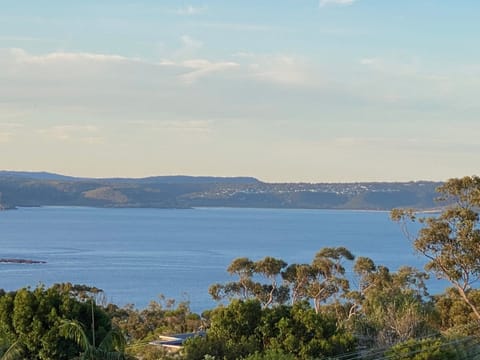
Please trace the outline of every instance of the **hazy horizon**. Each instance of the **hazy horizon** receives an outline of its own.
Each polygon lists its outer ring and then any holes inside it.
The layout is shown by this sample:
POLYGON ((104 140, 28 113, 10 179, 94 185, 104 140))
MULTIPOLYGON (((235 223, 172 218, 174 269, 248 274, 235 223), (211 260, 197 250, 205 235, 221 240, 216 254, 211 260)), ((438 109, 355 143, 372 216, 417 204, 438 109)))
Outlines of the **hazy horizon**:
POLYGON ((252 176, 267 182, 308 182, 437 181, 479 173, 480 131, 480 48, 474 44, 479 30, 480 1, 430 0, 287 0, 278 2, 198 0, 187 1, 117 0, 72 2, 27 0, 2 4, 0 19, 0 144, 0 167, 17 171, 43 171, 85 177, 139 177, 180 174, 199 176, 252 176))

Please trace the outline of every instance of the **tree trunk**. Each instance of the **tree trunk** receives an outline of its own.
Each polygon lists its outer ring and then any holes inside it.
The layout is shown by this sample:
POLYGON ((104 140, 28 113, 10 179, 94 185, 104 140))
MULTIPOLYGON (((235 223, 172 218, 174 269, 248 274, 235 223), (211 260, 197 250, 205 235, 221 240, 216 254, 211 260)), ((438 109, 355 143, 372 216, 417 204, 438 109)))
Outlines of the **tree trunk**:
POLYGON ((474 313, 477 318, 478 321, 480 321, 480 313, 474 304, 468 299, 467 295, 462 287, 456 284, 455 285, 456 287, 464 301, 468 304, 474 313))

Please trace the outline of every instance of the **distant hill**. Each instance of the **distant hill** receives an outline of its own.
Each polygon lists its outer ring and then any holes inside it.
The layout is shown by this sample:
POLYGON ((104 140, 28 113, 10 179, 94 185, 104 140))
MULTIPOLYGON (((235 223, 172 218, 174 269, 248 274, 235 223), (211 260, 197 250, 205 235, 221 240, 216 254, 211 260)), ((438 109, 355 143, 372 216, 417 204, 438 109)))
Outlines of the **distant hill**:
POLYGON ((63 180, 67 181, 72 180, 79 180, 79 178, 68 176, 61 175, 53 173, 45 172, 32 172, 12 171, 0 170, 0 177, 12 177, 25 178, 41 180, 63 180))
POLYGON ((159 176, 136 179, 128 178, 95 179, 71 177, 44 172, 26 172, 0 171, 0 208, 9 208, 25 206, 47 206, 51 205, 109 207, 144 207, 167 208, 213 207, 297 208, 322 209, 343 209, 388 210, 397 207, 413 207, 419 209, 430 209, 435 207, 435 190, 441 183, 437 182, 347 183, 286 183, 278 184, 262 182, 252 177, 206 177, 184 176, 159 176))
POLYGON ((261 183, 258 179, 251 177, 222 177, 200 176, 186 176, 182 175, 164 176, 156 176, 140 178, 105 178, 101 179, 95 178, 75 177, 46 172, 36 172, 14 171, 0 170, 0 177, 12 177, 25 178, 39 180, 71 181, 89 180, 94 181, 127 182, 163 183, 236 183, 240 184, 261 183))

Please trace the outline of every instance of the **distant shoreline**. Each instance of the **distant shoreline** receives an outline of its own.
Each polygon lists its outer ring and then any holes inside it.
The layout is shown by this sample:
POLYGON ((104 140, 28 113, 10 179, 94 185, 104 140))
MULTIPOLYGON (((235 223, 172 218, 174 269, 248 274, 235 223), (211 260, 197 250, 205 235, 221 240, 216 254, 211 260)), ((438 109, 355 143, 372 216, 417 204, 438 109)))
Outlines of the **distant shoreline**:
MULTIPOLYGON (((9 208, 5 208, 0 211, 42 208, 75 209, 110 209, 114 210, 137 209, 172 210, 185 210, 218 209, 231 209, 270 210, 291 210, 334 211, 364 212, 381 213, 390 213, 393 209, 344 208, 331 208, 327 207, 323 208, 309 207, 278 207, 232 206, 203 206, 181 207, 163 207, 141 206, 117 206, 113 207, 109 206, 74 205, 41 205, 25 206, 18 206, 9 208)), ((420 209, 412 208, 418 214, 433 214, 441 212, 442 208, 420 209)))
MULTIPOLYGON (((263 206, 265 207, 255 206, 203 206, 181 207, 163 207, 141 206, 102 206, 80 205, 33 205, 31 206, 18 206, 5 208, 1 208, 0 211, 14 210, 36 208, 56 208, 73 209, 77 208, 86 209, 116 209, 120 210, 129 209, 146 209, 169 210, 179 210, 224 209, 240 209, 273 210, 297 210, 302 211, 302 210, 325 211, 336 211, 340 212, 344 211, 353 212, 390 213, 392 209, 347 208, 331 208, 327 207, 323 208, 309 207, 271 207, 263 206)), ((416 214, 436 214, 441 212, 442 208, 418 209, 412 208, 416 214)))
POLYGON ((103 208, 147 208, 170 209, 189 209, 199 207, 258 208, 273 209, 318 209, 376 211, 389 211, 393 208, 413 208, 422 211, 437 207, 435 189, 443 183, 436 182, 376 182, 334 183, 266 183, 254 178, 244 177, 222 178, 216 177, 164 176, 136 179, 94 179, 72 178, 54 174, 6 172, 0 171, 0 207, 7 208, 39 206, 83 206, 103 208))

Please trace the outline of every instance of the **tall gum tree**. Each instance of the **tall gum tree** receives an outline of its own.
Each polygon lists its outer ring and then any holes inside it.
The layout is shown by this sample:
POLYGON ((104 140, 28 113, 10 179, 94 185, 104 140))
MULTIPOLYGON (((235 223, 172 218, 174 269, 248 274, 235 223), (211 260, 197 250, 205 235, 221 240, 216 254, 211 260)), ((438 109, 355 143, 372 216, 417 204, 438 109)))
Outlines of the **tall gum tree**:
POLYGON ((307 295, 313 300, 315 312, 319 313, 321 303, 342 291, 346 292, 349 288, 349 283, 345 276, 345 269, 342 263, 345 260, 354 261, 354 256, 349 250, 344 247, 333 247, 335 248, 326 247, 317 252, 311 266, 312 274, 311 280, 307 286, 307 295))
POLYGON ((277 283, 277 278, 280 274, 282 270, 287 266, 286 262, 282 260, 268 256, 254 263, 255 272, 262 275, 270 281, 270 285, 265 287, 266 299, 264 303, 264 307, 268 307, 270 305, 274 302, 274 296, 277 291, 279 287, 277 283))
POLYGON ((475 315, 476 319, 480 322, 480 305, 473 302, 469 294, 480 278, 480 238, 479 219, 480 197, 480 176, 467 176, 467 177, 451 179, 437 189, 440 195, 439 200, 447 204, 438 216, 417 217, 416 213, 410 209, 395 209, 390 213, 393 220, 401 223, 406 234, 412 239, 415 250, 424 255, 429 260, 424 269, 435 274, 437 278, 444 279, 450 282, 475 315), (408 225, 411 221, 420 223, 422 227, 415 237, 408 233, 408 225))

